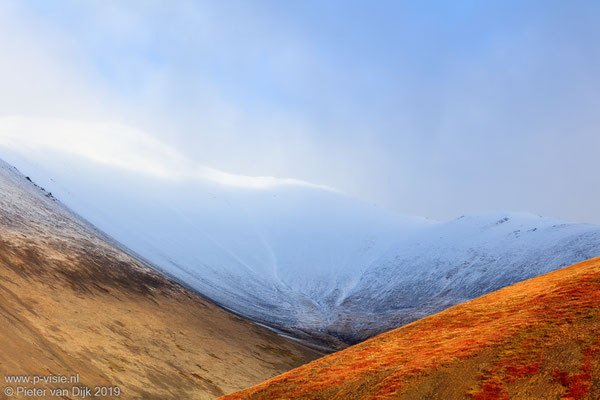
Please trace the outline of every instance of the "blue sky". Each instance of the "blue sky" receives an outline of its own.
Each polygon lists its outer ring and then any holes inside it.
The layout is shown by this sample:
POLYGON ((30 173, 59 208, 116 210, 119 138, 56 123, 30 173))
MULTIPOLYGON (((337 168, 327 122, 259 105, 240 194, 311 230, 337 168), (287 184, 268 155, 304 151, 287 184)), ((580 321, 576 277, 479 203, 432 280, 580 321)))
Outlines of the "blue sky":
POLYGON ((142 132, 200 164, 231 173, 299 179, 332 187, 407 214, 446 219, 466 213, 493 210, 520 210, 569 219, 600 223, 600 212, 595 201, 600 193, 600 176, 594 162, 599 145, 600 67, 600 3, 593 1, 210 1, 37 1, 6 1, 0 8, 0 88, 6 95, 0 102, 0 114, 122 124, 142 132))

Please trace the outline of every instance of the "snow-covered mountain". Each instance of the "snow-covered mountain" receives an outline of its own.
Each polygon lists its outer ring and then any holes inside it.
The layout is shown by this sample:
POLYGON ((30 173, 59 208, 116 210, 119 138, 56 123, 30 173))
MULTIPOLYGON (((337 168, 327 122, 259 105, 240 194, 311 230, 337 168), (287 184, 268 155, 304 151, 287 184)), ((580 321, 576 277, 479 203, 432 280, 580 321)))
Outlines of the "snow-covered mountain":
POLYGON ((364 339, 382 331, 405 324, 455 305, 520 281, 544 274, 553 270, 600 255, 600 228, 593 225, 571 223, 524 213, 492 213, 461 217, 449 222, 432 224, 426 229, 398 242, 386 252, 362 275, 357 285, 347 293, 340 306, 334 322, 329 327, 330 331, 351 341, 364 339))
POLYGON ((172 180, 125 172, 121 169, 65 158, 37 163, 5 150, 3 156, 72 209, 154 266, 226 308, 249 318, 291 333, 330 334, 349 342, 360 340, 510 284, 600 255, 600 227, 584 224, 574 224, 528 214, 504 213, 465 216, 447 223, 397 215, 328 189, 296 184, 270 185, 259 189, 224 185, 206 180, 172 180))

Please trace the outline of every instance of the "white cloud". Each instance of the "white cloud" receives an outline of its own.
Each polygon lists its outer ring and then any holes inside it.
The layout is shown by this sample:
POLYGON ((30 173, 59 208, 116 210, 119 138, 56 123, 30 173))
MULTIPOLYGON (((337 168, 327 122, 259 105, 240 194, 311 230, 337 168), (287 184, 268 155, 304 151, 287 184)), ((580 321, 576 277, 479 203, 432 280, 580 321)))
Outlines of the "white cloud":
MULTIPOLYGON (((262 187, 319 182, 342 189, 346 193, 405 213, 445 220, 468 212, 510 208, 574 220, 600 222, 596 199, 600 194, 600 179, 593 164, 600 138, 597 132, 598 121, 600 54, 596 45, 598 2, 584 4, 531 2, 525 5, 517 1, 474 8, 439 2, 433 15, 430 8, 382 3, 365 14, 361 2, 314 2, 282 3, 178 2, 176 6, 166 1, 90 2, 64 0, 53 2, 0 1, 0 115, 29 117, 29 144, 48 149, 48 155, 73 153, 88 160, 167 179, 203 179, 241 187, 262 187), (54 126, 67 125, 51 135, 41 117, 51 118, 54 126), (269 178, 293 175, 304 181, 269 178), (100 123, 92 121, 120 121, 128 125, 100 123), (94 131, 105 132, 94 140, 94 131)), ((4 137, 22 147, 27 143, 4 137)))
POLYGON ((115 123, 64 120, 60 119, 26 117, 22 116, 1 116, 0 121, 0 145, 21 153, 50 152, 78 157, 84 160, 164 179, 177 180, 203 180, 229 186, 256 189, 264 189, 276 186, 287 185, 311 187, 331 191, 338 191, 333 188, 296 179, 265 176, 248 176, 229 173, 201 165, 189 159, 167 144, 140 130, 126 125, 115 123))

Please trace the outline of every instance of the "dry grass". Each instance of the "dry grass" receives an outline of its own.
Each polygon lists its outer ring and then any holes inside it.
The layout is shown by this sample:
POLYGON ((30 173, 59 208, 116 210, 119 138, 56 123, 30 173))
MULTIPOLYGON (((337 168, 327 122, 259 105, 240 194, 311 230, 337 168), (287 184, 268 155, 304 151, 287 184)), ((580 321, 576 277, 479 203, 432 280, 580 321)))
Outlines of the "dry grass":
POLYGON ((122 389, 121 398, 166 399, 210 399, 260 382, 317 358, 320 354, 228 313, 208 301, 163 277, 112 245, 98 233, 47 197, 25 179, 5 174, 0 168, 0 350, 0 376, 19 375, 65 375, 80 374, 82 384, 92 387, 99 385, 116 385, 122 389))
POLYGON ((600 259, 593 259, 503 289, 379 336, 343 351, 322 358, 249 389, 226 396, 222 400, 249 399, 465 399, 481 400, 506 399, 600 399, 600 372, 598 368, 600 356, 600 259))

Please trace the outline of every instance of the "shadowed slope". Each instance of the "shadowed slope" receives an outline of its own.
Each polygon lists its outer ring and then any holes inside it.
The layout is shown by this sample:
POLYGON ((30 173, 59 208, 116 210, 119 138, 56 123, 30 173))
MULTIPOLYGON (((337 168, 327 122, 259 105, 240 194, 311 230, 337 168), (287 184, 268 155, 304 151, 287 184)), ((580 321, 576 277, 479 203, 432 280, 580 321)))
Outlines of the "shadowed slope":
POLYGON ((247 390, 223 397, 223 400, 244 399, 465 399, 487 400, 498 399, 600 399, 600 259, 596 258, 500 290, 389 332, 340 352, 327 356, 247 390))
MULTIPOLYGON (((257 383, 316 358, 320 354, 230 314, 192 292, 160 275, 117 248, 108 239, 64 208, 49 194, 0 161, 0 350, 0 375, 81 375, 81 384, 89 386, 120 386, 122 398, 167 399, 210 399, 257 383)), ((37 388, 71 387, 72 385, 41 385, 37 388)))

